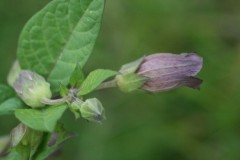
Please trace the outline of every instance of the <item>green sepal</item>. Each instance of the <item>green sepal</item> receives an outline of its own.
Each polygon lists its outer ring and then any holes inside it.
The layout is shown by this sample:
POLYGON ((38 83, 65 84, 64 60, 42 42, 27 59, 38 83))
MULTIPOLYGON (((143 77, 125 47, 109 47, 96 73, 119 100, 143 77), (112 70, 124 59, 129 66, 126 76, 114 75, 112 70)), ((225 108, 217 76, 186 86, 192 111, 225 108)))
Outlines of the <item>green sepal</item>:
POLYGON ((132 62, 125 64, 121 67, 119 71, 120 73, 125 75, 127 74, 136 72, 139 67, 143 61, 144 59, 144 57, 140 58, 132 62))
POLYGON ((134 73, 128 73, 130 74, 122 75, 117 75, 116 78, 117 84, 122 91, 125 92, 129 92, 139 89, 148 79, 146 77, 140 76, 134 73))

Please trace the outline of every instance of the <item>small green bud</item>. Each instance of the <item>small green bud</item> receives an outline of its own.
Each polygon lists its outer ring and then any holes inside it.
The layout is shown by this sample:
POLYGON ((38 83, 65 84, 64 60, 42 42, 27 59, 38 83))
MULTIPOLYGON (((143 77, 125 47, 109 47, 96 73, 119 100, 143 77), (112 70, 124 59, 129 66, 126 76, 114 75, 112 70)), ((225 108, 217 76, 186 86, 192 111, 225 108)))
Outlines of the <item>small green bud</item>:
POLYGON ((42 107, 45 105, 40 101, 44 98, 51 98, 52 94, 50 89, 50 85, 48 82, 47 83, 43 77, 34 72, 26 70, 22 70, 24 71, 21 71, 18 77, 14 83, 13 86, 16 92, 21 99, 28 105, 33 108, 42 107))
POLYGON ((21 69, 18 61, 16 60, 13 65, 8 75, 7 80, 7 81, 10 86, 14 86, 13 85, 15 81, 19 75, 21 71, 21 69))
POLYGON ((83 118, 88 120, 92 122, 96 122, 101 123, 101 121, 106 119, 104 109, 101 103, 98 99, 94 98, 90 98, 92 99, 88 99, 84 102, 82 104, 80 108, 81 115, 83 118))

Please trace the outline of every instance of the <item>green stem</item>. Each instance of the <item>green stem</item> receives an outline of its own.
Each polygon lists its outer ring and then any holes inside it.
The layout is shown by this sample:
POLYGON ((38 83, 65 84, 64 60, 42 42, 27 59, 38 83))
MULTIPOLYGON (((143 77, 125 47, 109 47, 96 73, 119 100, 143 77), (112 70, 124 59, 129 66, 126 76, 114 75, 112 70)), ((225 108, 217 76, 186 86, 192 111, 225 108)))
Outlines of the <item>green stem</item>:
POLYGON ((64 103, 68 100, 67 99, 66 97, 58 99, 54 99, 42 98, 41 101, 42 103, 48 105, 59 105, 64 103))
POLYGON ((103 89, 116 87, 117 85, 117 83, 115 79, 110 81, 104 82, 97 87, 97 90, 103 89))

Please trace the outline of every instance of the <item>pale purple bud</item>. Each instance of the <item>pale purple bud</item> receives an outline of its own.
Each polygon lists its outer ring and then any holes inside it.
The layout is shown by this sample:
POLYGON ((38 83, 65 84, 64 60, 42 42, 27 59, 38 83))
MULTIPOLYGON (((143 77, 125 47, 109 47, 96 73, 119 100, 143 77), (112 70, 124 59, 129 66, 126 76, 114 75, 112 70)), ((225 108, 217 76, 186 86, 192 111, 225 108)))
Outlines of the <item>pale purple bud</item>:
POLYGON ((19 75, 15 82, 14 81, 13 87, 18 95, 25 103, 31 107, 35 108, 39 107, 43 107, 45 105, 42 103, 42 99, 47 98, 51 98, 52 94, 50 89, 50 85, 49 83, 45 81, 44 77, 41 76, 34 72, 26 70, 22 70, 19 75))
POLYGON ((202 66, 202 61, 203 61, 201 57, 194 53, 173 54, 169 53, 156 53, 158 54, 153 54, 145 57, 142 63, 136 72, 139 75, 148 78, 147 83, 146 81, 142 87, 142 89, 152 92, 157 92, 164 91, 176 88, 182 86, 187 86, 195 89, 199 87, 202 82, 203 81, 195 77, 194 76, 201 70, 202 66))

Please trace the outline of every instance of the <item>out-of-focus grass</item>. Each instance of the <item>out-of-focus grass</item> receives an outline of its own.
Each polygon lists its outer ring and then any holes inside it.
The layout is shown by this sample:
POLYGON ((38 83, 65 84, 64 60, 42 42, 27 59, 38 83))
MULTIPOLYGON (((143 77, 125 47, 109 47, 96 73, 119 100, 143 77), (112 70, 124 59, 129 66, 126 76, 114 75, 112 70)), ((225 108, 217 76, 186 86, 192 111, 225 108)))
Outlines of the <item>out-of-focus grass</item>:
MULTIPOLYGON (((111 89, 104 91, 99 91, 88 96, 92 97, 96 96, 101 100, 105 107, 108 119, 101 125, 88 123, 83 120, 75 120, 69 112, 62 120, 68 129, 76 132, 80 135, 64 145, 61 159, 86 160, 172 160, 236 160, 240 159, 239 149, 240 143, 239 115, 240 111, 240 75, 240 9, 239 11, 240 1, 231 0, 227 1, 211 0, 182 1, 176 0, 154 0, 150 1, 142 0, 123 1, 117 0, 107 0, 102 29, 93 54, 85 68, 86 73, 96 68, 108 68, 117 70, 121 65, 144 55, 159 52, 167 52, 178 53, 195 51, 204 58, 204 67, 199 75, 204 81, 200 91, 183 88, 172 91, 152 95, 141 91, 128 94, 124 94, 116 89, 111 89)), ((18 35, 27 20, 48 1, 26 0, 21 0, 13 5, 13 1, 3 0, 0 3, 0 52, 1 59, 0 80, 4 83, 7 72, 15 56, 18 35)), ((8 133, 17 122, 12 116, 0 117, 0 134, 8 133)))

